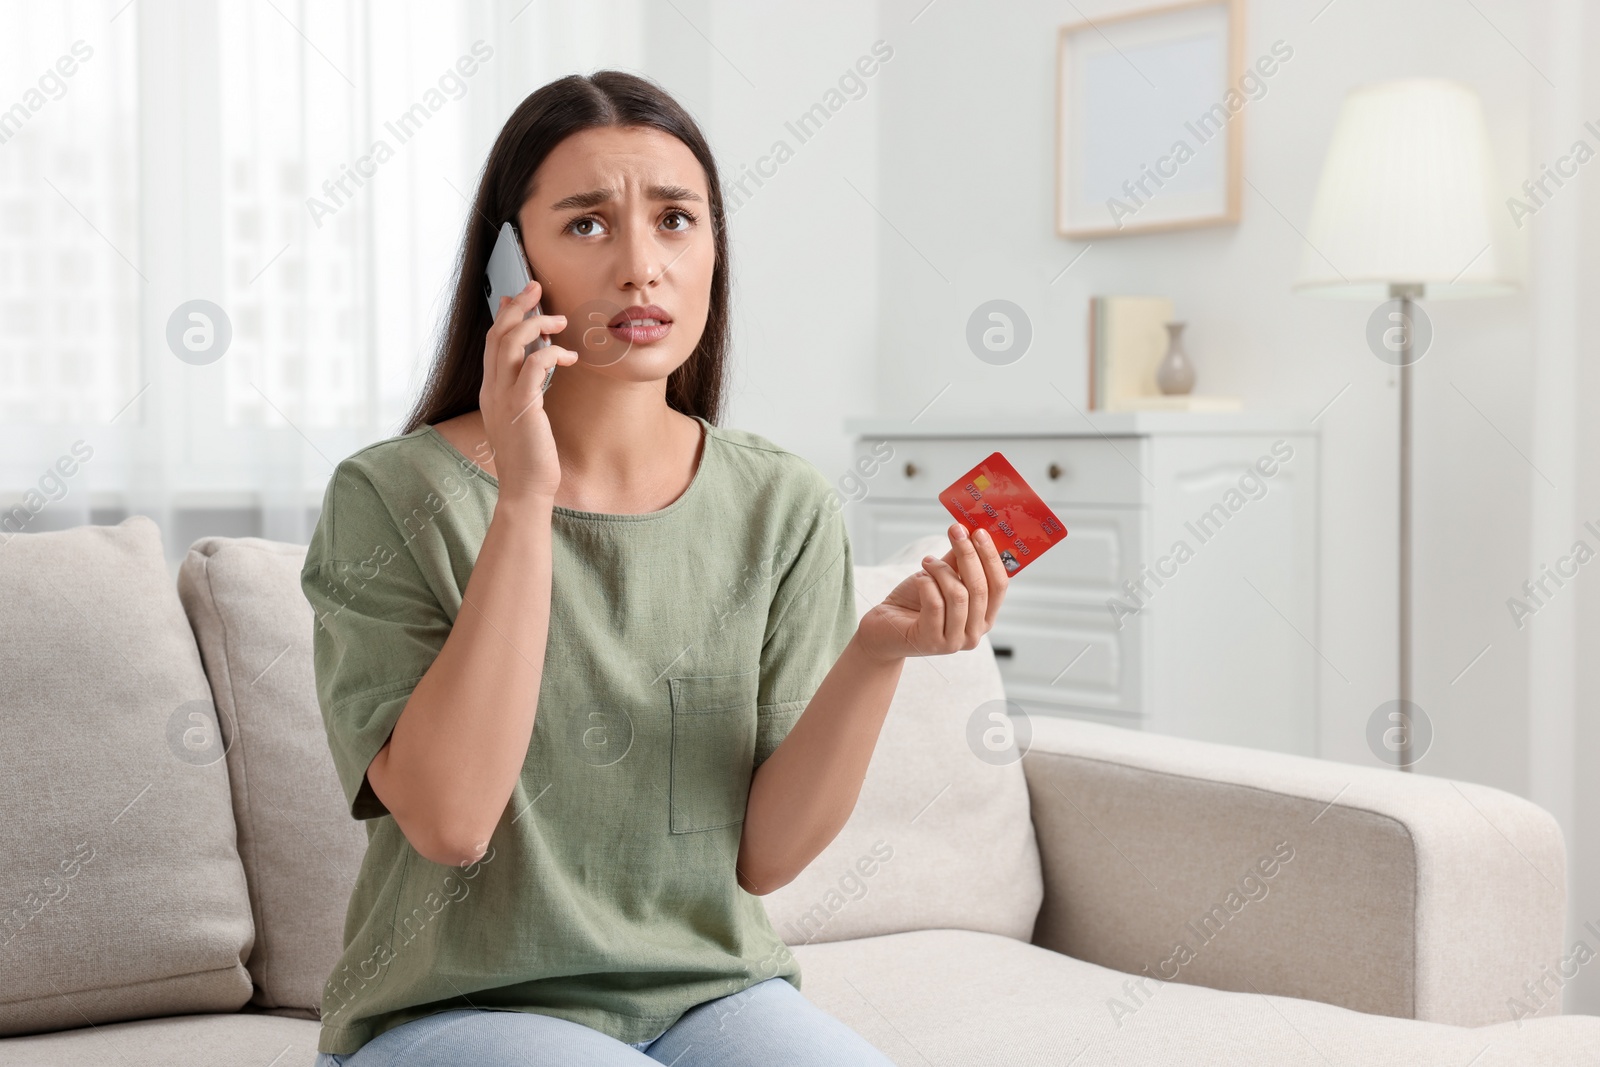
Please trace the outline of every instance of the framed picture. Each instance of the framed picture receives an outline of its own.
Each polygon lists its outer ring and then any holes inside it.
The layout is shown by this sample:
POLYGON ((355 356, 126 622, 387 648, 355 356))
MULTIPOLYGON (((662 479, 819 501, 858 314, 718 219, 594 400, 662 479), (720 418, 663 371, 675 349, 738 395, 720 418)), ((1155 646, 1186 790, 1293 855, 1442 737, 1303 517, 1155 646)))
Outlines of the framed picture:
POLYGON ((1057 233, 1068 238, 1095 238, 1238 222, 1243 113, 1248 99, 1239 89, 1243 68, 1243 0, 1190 0, 1061 26, 1058 41, 1057 116, 1057 233))

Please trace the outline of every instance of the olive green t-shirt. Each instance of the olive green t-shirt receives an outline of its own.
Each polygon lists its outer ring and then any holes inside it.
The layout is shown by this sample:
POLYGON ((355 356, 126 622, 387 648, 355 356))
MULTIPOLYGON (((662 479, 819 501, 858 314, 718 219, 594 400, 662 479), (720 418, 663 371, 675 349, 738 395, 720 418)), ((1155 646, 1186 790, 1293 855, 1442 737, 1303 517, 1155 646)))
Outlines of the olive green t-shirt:
POLYGON ((318 1051, 347 1055, 388 1029, 429 1014, 464 1007, 535 1012, 575 1021, 632 1044, 656 1037, 694 1006, 779 975, 800 988, 799 964, 772 928, 761 900, 737 885, 735 865, 752 773, 781 743, 857 628, 851 550, 833 489, 813 464, 754 433, 717 427, 700 417, 705 437, 700 462, 686 492, 658 512, 611 515, 554 507, 550 623, 535 723, 523 769, 482 859, 466 868, 435 864, 414 851, 366 780, 366 770, 448 635, 496 506, 498 482, 429 427, 370 445, 337 464, 302 572, 302 589, 313 607, 316 685, 333 760, 353 818, 366 821, 369 844, 347 909, 341 956, 324 989, 318 1051))

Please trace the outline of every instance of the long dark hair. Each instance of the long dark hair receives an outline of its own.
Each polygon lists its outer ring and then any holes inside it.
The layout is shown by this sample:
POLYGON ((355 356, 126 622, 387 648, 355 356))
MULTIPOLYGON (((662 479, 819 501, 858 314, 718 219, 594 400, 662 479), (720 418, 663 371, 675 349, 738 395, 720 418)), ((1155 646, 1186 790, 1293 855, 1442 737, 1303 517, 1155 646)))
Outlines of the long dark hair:
POLYGON ((696 122, 665 90, 647 79, 619 70, 602 70, 590 75, 567 75, 530 93, 509 117, 489 153, 465 226, 457 267, 457 279, 447 318, 425 385, 401 431, 405 433, 479 408, 485 335, 494 322, 482 289, 488 260, 502 222, 513 219, 530 194, 533 175, 548 154, 569 135, 594 127, 652 127, 678 138, 695 155, 706 175, 715 252, 708 316, 703 335, 691 356, 667 378, 666 401, 672 409, 717 424, 720 420, 729 331, 729 263, 723 202, 714 157, 696 122))

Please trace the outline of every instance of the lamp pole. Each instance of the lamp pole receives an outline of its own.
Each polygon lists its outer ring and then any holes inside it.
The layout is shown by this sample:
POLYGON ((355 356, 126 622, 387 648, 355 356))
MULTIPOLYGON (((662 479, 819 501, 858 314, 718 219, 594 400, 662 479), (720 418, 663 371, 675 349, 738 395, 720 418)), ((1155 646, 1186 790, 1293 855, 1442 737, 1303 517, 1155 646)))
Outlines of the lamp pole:
POLYGON ((1412 301, 1422 295, 1424 286, 1414 283, 1391 283, 1390 298, 1400 300, 1401 356, 1399 371, 1400 407, 1399 436, 1399 522, 1398 661, 1400 712, 1402 716, 1398 759, 1400 770, 1410 772, 1412 763, 1412 644, 1411 566, 1412 562, 1411 509, 1412 459, 1412 408, 1411 393, 1413 356, 1412 301))

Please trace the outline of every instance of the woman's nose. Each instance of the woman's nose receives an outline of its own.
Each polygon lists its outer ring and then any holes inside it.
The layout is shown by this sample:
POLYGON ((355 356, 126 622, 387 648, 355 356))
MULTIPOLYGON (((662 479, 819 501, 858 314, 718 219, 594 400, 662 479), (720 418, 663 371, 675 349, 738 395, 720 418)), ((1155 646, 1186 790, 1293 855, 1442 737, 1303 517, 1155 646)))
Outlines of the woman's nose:
POLYGON ((629 226, 624 232, 619 249, 618 276, 617 280, 620 288, 636 287, 642 289, 658 282, 670 264, 666 261, 665 252, 649 227, 629 226))

